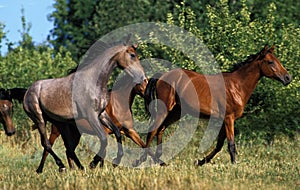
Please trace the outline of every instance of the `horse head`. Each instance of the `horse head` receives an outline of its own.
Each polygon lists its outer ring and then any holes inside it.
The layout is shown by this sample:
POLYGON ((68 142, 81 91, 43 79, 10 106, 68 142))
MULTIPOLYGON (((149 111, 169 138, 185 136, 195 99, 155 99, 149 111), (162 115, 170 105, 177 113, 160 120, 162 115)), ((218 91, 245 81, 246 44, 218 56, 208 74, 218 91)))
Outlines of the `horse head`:
POLYGON ((14 134, 15 133, 15 129, 12 121, 13 105, 11 101, 7 100, 0 100, 0 122, 3 124, 6 135, 10 136, 14 134))
POLYGON ((279 81, 283 83, 283 85, 288 85, 291 81, 292 80, 290 75, 280 62, 278 58, 273 54, 275 46, 273 46, 269 49, 267 45, 261 50, 261 51, 259 59, 261 60, 260 65, 261 73, 265 76, 279 81))
POLYGON ((143 68, 140 63, 136 50, 137 46, 125 45, 126 46, 124 50, 119 52, 115 57, 115 60, 120 68, 124 69, 131 77, 133 77, 135 83, 138 84, 142 84, 146 78, 146 76, 143 68))
POLYGON ((148 79, 144 79, 144 82, 140 84, 138 84, 134 87, 133 91, 134 89, 134 92, 142 97, 144 97, 144 94, 148 83, 148 79))

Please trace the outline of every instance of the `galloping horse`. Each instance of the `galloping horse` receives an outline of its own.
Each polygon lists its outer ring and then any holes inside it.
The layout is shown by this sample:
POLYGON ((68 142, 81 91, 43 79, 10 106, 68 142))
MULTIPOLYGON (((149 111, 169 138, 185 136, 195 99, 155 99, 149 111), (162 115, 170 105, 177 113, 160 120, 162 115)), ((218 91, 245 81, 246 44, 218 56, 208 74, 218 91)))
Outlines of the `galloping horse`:
MULTIPOLYGON (((132 139, 136 144, 143 148, 145 147, 145 143, 141 140, 138 134, 133 127, 133 121, 131 108, 134 99, 137 94, 143 97, 145 89, 147 84, 147 79, 141 84, 137 84, 133 83, 132 77, 125 75, 118 80, 115 84, 113 90, 109 92, 110 99, 107 106, 100 116, 101 123, 103 124, 105 132, 108 134, 113 134, 113 127, 117 127, 120 129, 121 133, 132 139)), ((75 150, 79 142, 82 133, 86 133, 91 135, 95 135, 95 132, 91 128, 86 120, 83 119, 76 121, 79 131, 75 131, 76 127, 70 126, 58 126, 52 125, 51 132, 49 139, 52 146, 61 133, 59 132, 62 131, 62 136, 69 130, 71 137, 73 141, 71 149, 75 150)), ((38 174, 42 172, 44 165, 48 152, 44 151, 40 164, 37 170, 38 174)), ((91 168, 95 168, 101 159, 96 155, 90 165, 91 168)), ((71 169, 74 168, 73 161, 67 154, 68 163, 71 169)), ((100 165, 103 166, 103 161, 100 165)))
POLYGON ((8 136, 15 134, 15 130, 12 119, 13 113, 13 104, 12 99, 15 99, 21 102, 23 98, 26 91, 26 89, 22 88, 14 88, 6 90, 2 88, 0 88, 0 123, 2 123, 4 127, 5 133, 8 136))
MULTIPOLYGON (((291 77, 274 54, 274 45, 269 49, 267 44, 261 51, 254 55, 249 56, 247 60, 237 65, 232 72, 226 72, 214 75, 205 75, 183 69, 175 69, 165 73, 158 79, 150 79, 145 92, 145 103, 147 107, 152 100, 157 98, 165 104, 157 104, 157 111, 153 117, 154 121, 147 136, 146 148, 149 147, 154 137, 157 136, 156 163, 158 158, 162 155, 162 136, 164 131, 168 126, 177 121, 185 114, 190 114, 196 117, 209 116, 213 118, 221 118, 223 123, 218 135, 217 144, 214 150, 202 160, 197 160, 195 165, 202 165, 210 161, 221 149, 224 144, 224 140, 227 138, 229 151, 232 163, 235 163, 235 157, 236 151, 234 139, 234 121, 242 116, 246 104, 259 81, 264 76, 277 80, 283 83, 283 85, 288 85, 291 81, 291 77), (220 78, 223 77, 224 84, 221 83, 220 78)), ((148 148, 147 148, 139 160, 136 161, 134 165, 138 165, 146 160, 148 148)))
MULTIPOLYGON (((113 69, 117 66, 133 77, 136 83, 143 83, 146 78, 144 71, 141 65, 134 47, 126 44, 117 45, 110 47, 104 43, 99 41, 87 51, 87 55, 77 71, 65 77, 52 79, 42 80, 35 82, 27 91, 25 95, 23 104, 25 112, 32 120, 38 129, 41 137, 41 143, 45 150, 51 154, 59 168, 59 172, 66 169, 60 158, 55 154, 47 137, 46 130, 46 122, 48 121, 57 126, 65 126, 68 124, 75 126, 77 119, 86 119, 93 130, 99 138, 101 143, 101 147, 98 154, 103 160, 106 154, 105 149, 107 145, 107 140, 106 135, 98 118, 98 116, 105 108, 108 102, 107 83, 113 69)), ((71 137, 67 137, 64 142, 68 152, 73 160, 79 162, 75 152, 70 149, 71 137)), ((114 131, 120 140, 121 136, 119 131, 114 131)))

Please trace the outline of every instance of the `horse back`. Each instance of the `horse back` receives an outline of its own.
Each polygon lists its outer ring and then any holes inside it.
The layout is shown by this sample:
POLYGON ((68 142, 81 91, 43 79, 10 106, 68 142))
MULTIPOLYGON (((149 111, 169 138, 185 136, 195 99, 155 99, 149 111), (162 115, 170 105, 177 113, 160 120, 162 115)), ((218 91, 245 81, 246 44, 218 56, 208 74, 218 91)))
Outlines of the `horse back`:
POLYGON ((206 75, 200 74, 196 72, 184 69, 175 69, 166 73, 161 77, 157 83, 157 90, 159 87, 161 92, 157 93, 159 97, 161 93, 169 94, 170 98, 169 97, 169 101, 173 102, 173 106, 176 104, 180 104, 182 110, 192 115, 199 116, 200 113, 204 115, 212 115, 216 117, 223 113, 226 106, 226 97, 224 89, 220 83, 218 75, 206 75))

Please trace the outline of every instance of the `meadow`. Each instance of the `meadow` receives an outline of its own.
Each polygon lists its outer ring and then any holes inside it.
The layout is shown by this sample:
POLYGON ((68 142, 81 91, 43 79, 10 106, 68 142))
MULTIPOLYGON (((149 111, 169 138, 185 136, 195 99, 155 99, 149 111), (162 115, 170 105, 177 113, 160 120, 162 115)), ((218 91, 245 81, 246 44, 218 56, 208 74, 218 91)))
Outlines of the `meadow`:
MULTIPOLYGON (((297 135, 293 138, 282 136, 275 136, 274 140, 269 144, 262 140, 258 139, 251 139, 246 141, 240 133, 236 138, 238 154, 236 164, 231 164, 226 143, 220 153, 216 155, 212 162, 201 167, 195 167, 193 163, 197 159, 202 158, 203 155, 198 153, 199 145, 199 138, 202 134, 201 130, 197 130, 188 146, 167 163, 166 167, 156 166, 145 168, 139 168, 121 167, 113 168, 112 164, 106 161, 103 168, 89 169, 88 165, 94 154, 92 151, 86 149, 86 145, 81 142, 76 152, 85 167, 84 171, 76 169, 71 171, 67 166, 67 171, 62 173, 58 173, 58 168, 51 157, 47 159, 43 174, 37 174, 35 171, 39 163, 42 152, 38 131, 30 131, 30 138, 23 139, 22 135, 26 132, 18 132, 14 137, 7 137, 1 130, 0 141, 0 189, 223 189, 300 189, 300 155, 299 157, 300 147, 299 145, 300 135, 297 135)), ((62 141, 59 137, 53 148, 63 160, 64 163, 67 164, 62 141)), ((130 139, 126 139, 125 143, 131 143, 130 139)), ((150 158, 146 161, 150 162, 150 158)))

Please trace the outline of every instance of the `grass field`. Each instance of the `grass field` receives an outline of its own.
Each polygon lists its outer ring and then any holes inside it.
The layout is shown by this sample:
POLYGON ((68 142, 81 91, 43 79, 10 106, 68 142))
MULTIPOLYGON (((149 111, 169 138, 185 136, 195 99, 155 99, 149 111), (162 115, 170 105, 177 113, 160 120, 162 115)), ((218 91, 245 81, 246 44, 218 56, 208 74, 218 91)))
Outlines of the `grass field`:
MULTIPOLYGON (((195 167, 193 164, 194 160, 203 156, 197 153, 199 146, 199 140, 195 134, 188 147, 170 161, 166 167, 155 166, 150 168, 135 168, 121 167, 113 168, 109 162, 105 162, 104 168, 97 168, 92 170, 87 167, 93 156, 92 151, 87 151, 82 142, 76 151, 78 156, 86 168, 84 171, 77 170, 68 170, 60 174, 52 158, 49 157, 45 165, 44 172, 38 175, 35 171, 39 163, 42 150, 37 131, 31 132, 31 138, 26 140, 21 138, 21 133, 9 138, 1 131, 0 142, 0 189, 225 189, 300 189, 300 144, 299 146, 300 135, 297 135, 294 140, 287 137, 276 137, 274 141, 269 145, 259 142, 254 139, 247 142, 242 140, 237 137, 237 147, 238 151, 237 164, 233 165, 230 162, 229 155, 224 144, 223 150, 214 158, 212 163, 207 164, 201 167, 195 167)), ((62 141, 58 140, 54 147, 55 150, 67 165, 65 157, 64 148, 62 148, 62 141)), ((131 141, 126 139, 126 142, 131 141)))

